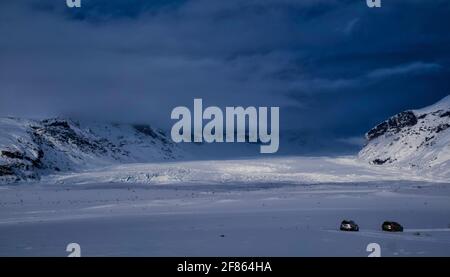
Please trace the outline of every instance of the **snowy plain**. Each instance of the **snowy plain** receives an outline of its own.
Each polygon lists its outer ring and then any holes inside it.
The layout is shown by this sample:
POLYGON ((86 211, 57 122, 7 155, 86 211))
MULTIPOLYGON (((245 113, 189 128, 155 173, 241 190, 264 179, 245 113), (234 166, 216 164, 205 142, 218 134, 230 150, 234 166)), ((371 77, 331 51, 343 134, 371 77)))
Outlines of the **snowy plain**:
POLYGON ((116 165, 79 172, 44 176, 41 180, 0 186, 0 256, 67 256, 66 246, 73 242, 80 244, 82 256, 369 256, 366 247, 369 243, 379 243, 382 256, 450 256, 450 185, 446 180, 391 166, 374 166, 360 161, 354 156, 341 157, 282 157, 278 158, 172 162, 116 165), (386 233, 381 231, 381 223, 386 220, 398 221, 406 228, 404 233, 386 233), (357 233, 339 232, 339 224, 344 219, 356 220, 361 230, 357 233))

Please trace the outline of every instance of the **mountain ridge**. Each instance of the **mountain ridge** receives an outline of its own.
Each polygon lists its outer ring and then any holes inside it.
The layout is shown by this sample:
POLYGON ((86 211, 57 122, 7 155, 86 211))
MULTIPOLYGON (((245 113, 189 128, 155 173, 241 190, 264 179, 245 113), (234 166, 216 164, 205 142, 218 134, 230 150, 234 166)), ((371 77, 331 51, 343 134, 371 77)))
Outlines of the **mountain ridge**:
POLYGON ((378 166, 397 166, 411 169, 415 169, 425 174, 436 174, 442 176, 450 176, 450 95, 434 104, 420 109, 409 110, 396 114, 373 128, 366 133, 367 144, 359 153, 358 157, 362 160, 378 166))
POLYGON ((176 159, 184 154, 161 130, 154 129, 148 125, 138 125, 111 123, 89 122, 58 118, 40 120, 30 120, 14 118, 0 118, 0 171, 0 181, 11 182, 30 179, 39 179, 39 175, 62 171, 74 171, 99 166, 108 165, 116 163, 125 163, 159 161, 176 159))

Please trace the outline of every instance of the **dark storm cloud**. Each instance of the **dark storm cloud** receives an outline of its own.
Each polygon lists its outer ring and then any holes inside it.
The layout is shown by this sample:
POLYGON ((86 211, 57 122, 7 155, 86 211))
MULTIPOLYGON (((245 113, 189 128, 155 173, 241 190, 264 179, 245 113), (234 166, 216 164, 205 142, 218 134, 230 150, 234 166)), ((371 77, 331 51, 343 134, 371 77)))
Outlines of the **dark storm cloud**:
POLYGON ((203 97, 205 105, 282 106, 282 129, 298 129, 320 134, 328 133, 340 136, 359 135, 382 119, 401 110, 429 104, 450 93, 449 75, 450 53, 450 39, 447 28, 450 24, 450 3, 445 0, 422 1, 416 0, 384 1, 382 9, 368 9, 363 0, 298 0, 222 1, 200 0, 194 1, 84 0, 82 9, 67 9, 63 0, 25 0, 21 1, 0 1, 0 115, 36 117, 83 114, 90 117, 153 122, 165 128, 171 123, 169 117, 172 107, 191 104, 194 97, 203 97))

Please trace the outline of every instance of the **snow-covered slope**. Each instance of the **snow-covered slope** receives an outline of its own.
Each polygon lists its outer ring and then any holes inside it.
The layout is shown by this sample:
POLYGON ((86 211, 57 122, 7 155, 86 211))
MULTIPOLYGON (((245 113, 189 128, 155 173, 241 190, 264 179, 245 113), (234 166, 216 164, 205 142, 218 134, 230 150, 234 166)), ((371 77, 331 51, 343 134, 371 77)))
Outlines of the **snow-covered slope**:
POLYGON ((359 153, 359 158, 376 165, 395 166, 410 168, 415 168, 418 172, 435 176, 444 177, 448 176, 450 179, 450 96, 448 96, 435 104, 422 109, 402 112, 390 118, 369 131, 366 135, 368 142, 367 146, 359 153))
POLYGON ((52 119, 40 121, 36 121, 11 118, 0 118, 0 182, 11 182, 22 179, 37 178, 42 174, 58 171, 79 170, 93 167, 118 163, 146 162, 153 161, 168 160, 179 157, 182 152, 168 139, 164 133, 145 125, 108 124, 104 123, 84 122, 62 119, 52 119))

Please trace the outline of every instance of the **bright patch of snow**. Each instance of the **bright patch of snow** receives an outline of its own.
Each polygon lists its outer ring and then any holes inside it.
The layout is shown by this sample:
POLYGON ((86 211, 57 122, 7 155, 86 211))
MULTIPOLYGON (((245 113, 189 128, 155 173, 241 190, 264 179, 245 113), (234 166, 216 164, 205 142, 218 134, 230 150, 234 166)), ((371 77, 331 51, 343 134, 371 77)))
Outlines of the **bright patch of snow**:
POLYGON ((352 156, 334 158, 324 157, 300 157, 228 160, 200 161, 188 161, 157 163, 133 164, 125 164, 95 169, 78 173, 60 174, 43 177, 43 182, 50 184, 105 184, 110 183, 157 184, 207 184, 211 185, 229 183, 254 184, 277 183, 301 184, 363 182, 403 180, 414 181, 441 182, 447 182, 448 179, 435 176, 417 174, 413 169, 403 169, 378 167, 367 164, 352 156))

